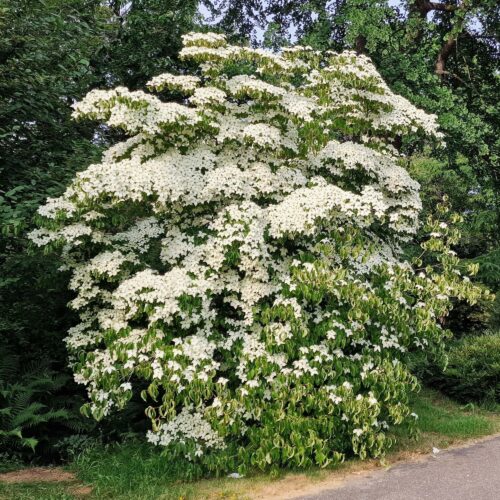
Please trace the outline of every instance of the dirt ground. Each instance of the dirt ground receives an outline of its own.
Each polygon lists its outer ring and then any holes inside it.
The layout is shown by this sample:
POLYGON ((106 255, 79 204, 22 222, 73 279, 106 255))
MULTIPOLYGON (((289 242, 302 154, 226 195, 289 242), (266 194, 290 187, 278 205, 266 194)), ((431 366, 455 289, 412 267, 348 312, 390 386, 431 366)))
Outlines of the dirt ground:
POLYGON ((33 467, 0 474, 0 482, 11 484, 18 483, 68 483, 68 489, 74 496, 84 496, 89 495, 92 491, 92 487, 81 485, 73 472, 67 471, 59 467, 33 467))

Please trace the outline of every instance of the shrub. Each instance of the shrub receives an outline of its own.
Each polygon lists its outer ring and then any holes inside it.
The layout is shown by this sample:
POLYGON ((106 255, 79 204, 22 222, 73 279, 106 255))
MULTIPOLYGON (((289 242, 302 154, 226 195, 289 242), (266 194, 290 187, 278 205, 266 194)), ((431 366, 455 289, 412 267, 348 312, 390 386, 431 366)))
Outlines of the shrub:
POLYGON ((451 345, 448 354, 448 366, 444 372, 434 365, 428 377, 428 383, 438 388, 443 392, 463 403, 473 402, 488 403, 500 403, 500 332, 481 335, 466 336, 451 345))
POLYGON ((390 444, 385 432, 389 425, 415 421, 408 404, 408 394, 418 384, 402 361, 409 349, 440 350, 445 333, 437 320, 449 312, 451 295, 476 301, 483 293, 460 274, 459 260, 450 248, 459 235, 445 220, 428 220, 429 239, 422 244, 427 260, 415 259, 418 272, 402 259, 401 245, 416 233, 420 206, 418 186, 400 165, 395 143, 440 136, 433 118, 389 90, 367 57, 351 53, 316 52, 307 47, 288 48, 281 55, 228 44, 222 34, 187 34, 181 56, 201 63, 198 75, 159 75, 148 86, 162 96, 119 88, 109 91, 94 90, 75 106, 75 117, 99 119, 132 137, 106 151, 101 162, 79 174, 63 196, 39 208, 41 228, 30 234, 35 245, 61 249, 65 268, 73 271, 70 287, 76 294, 71 306, 80 313, 81 322, 70 330, 67 340, 77 381, 87 386, 90 401, 82 411, 99 419, 126 405, 138 381, 148 381, 143 393, 152 427, 147 439, 165 447, 170 456, 181 455, 214 471, 250 467, 327 465, 352 454, 380 456, 390 444))

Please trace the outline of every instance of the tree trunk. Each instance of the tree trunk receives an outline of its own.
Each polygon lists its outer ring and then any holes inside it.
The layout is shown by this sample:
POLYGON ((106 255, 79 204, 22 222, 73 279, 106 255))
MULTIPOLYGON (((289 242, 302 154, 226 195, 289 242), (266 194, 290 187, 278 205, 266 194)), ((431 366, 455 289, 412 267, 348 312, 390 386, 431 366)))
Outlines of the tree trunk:
POLYGON ((355 44, 355 49, 358 54, 366 54, 366 46, 367 40, 365 36, 363 35, 359 35, 356 37, 355 44))

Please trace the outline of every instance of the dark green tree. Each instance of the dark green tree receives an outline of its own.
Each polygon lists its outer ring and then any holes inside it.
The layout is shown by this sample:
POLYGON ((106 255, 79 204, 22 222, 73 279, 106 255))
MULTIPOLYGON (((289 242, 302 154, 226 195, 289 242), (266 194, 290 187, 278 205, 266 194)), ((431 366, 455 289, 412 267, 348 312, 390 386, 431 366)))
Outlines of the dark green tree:
MULTIPOLYGON (((80 124, 71 119, 72 104, 93 88, 119 85, 140 86, 153 75, 176 68, 181 35, 194 27, 197 5, 196 1, 144 0, 122 1, 81 0, 0 0, 0 183, 0 366, 11 366, 8 379, 0 369, 0 387, 15 388, 16 399, 30 394, 26 408, 33 404, 40 410, 31 416, 43 423, 43 434, 61 431, 61 419, 75 419, 75 403, 69 413, 57 401, 78 401, 78 390, 69 377, 64 384, 40 384, 31 393, 28 386, 49 373, 59 382, 66 372, 67 356, 63 339, 73 320, 66 306, 71 297, 66 292, 66 276, 58 271, 59 262, 30 251, 25 235, 32 226, 37 207, 48 197, 60 195, 75 172, 97 158, 103 145, 115 139, 107 130, 92 123, 80 124), (15 364, 9 363, 9 359, 17 359, 15 364), (29 365, 29 376, 24 374, 29 365)), ((16 441, 17 425, 15 409, 9 410, 9 402, 15 399, 6 396, 4 420, 0 420, 0 434, 14 430, 9 442, 16 441)), ((30 425, 30 429, 21 429, 23 437, 52 442, 51 436, 39 436, 42 427, 30 425)))
POLYGON ((105 55, 101 62, 105 70, 106 86, 124 85, 131 89, 142 88, 150 77, 179 67, 179 61, 177 55, 182 46, 181 41, 181 35, 193 29, 195 20, 198 16, 198 0, 109 0, 109 5, 112 27, 112 31, 105 55))

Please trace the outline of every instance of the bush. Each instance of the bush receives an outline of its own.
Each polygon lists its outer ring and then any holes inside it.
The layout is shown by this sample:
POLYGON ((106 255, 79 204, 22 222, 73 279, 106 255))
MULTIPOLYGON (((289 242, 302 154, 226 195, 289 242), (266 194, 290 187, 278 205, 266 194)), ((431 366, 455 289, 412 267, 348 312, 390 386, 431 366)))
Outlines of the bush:
POLYGON ((476 402, 489 404, 493 403, 500 404, 500 331, 477 336, 467 336, 453 343, 450 348, 448 354, 449 359, 447 368, 444 372, 438 369, 435 365, 430 368, 426 381, 446 394, 463 403, 476 402))
POLYGON ((416 421, 407 402, 416 382, 403 361, 407 351, 418 348, 439 352, 446 334, 438 320, 450 311, 450 296, 477 301, 484 293, 461 275, 460 261, 450 247, 459 236, 447 219, 445 206, 438 206, 440 220, 428 219, 422 256, 415 260, 418 271, 402 258, 402 245, 417 232, 420 206, 418 187, 400 163, 395 145, 440 136, 434 119, 390 91, 368 58, 351 53, 316 52, 307 47, 288 48, 281 54, 228 45, 223 34, 186 34, 181 56, 202 64, 197 75, 160 75, 149 82, 150 93, 120 87, 110 91, 94 90, 75 106, 75 118, 96 119, 123 130, 131 138, 107 150, 101 162, 80 173, 61 198, 48 200, 39 210, 41 228, 31 233, 32 242, 47 249, 60 249, 75 297, 71 304, 82 320, 67 336, 76 381, 86 385, 90 401, 82 410, 98 420, 125 406, 145 381, 142 397, 149 403, 146 413, 153 426, 147 438, 174 456, 185 458, 216 472, 257 467, 326 465, 353 454, 381 456, 390 444, 386 431, 390 425, 416 421))

